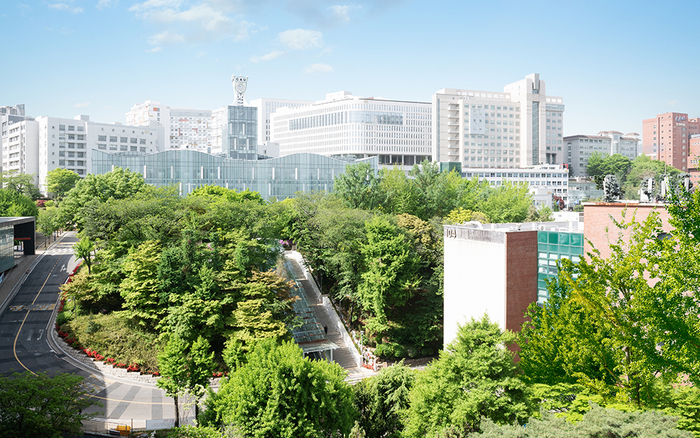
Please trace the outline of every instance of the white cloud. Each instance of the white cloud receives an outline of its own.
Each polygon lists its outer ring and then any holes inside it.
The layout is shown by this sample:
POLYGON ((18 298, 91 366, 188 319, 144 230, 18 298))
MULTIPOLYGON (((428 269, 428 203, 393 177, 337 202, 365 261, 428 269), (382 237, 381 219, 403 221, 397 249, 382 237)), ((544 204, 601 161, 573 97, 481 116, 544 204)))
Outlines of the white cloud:
POLYGON ((179 8, 182 2, 181 0, 148 0, 143 3, 137 3, 133 5, 128 10, 134 12, 146 11, 150 10, 164 7, 173 8, 179 8))
POLYGON ((339 22, 346 23, 350 21, 349 11, 355 7, 347 5, 334 5, 329 7, 328 6, 328 10, 332 12, 331 13, 339 22))
POLYGON ((155 53, 162 51, 162 47, 157 46, 150 49, 147 49, 146 52, 155 53))
POLYGON ((256 63, 262 61, 267 61, 272 60, 284 54, 286 52, 280 51, 274 51, 262 56, 254 56, 250 58, 250 61, 256 63))
POLYGON ((678 102, 678 100, 672 100, 668 102, 668 105, 671 106, 675 106, 678 102))
POLYGON ((196 56, 198 57, 202 57, 206 55, 206 52, 201 52, 196 56))
POLYGON ((308 66, 304 68, 304 72, 308 74, 322 74, 329 73, 333 71, 333 67, 329 65, 320 63, 316 63, 318 64, 313 64, 308 66))
POLYGON ((53 9, 60 10, 70 10, 70 12, 77 13, 81 13, 84 11, 82 7, 71 8, 69 5, 62 3, 57 3, 53 4, 49 4, 48 7, 53 9))
POLYGON ((185 38, 183 35, 175 33, 169 31, 165 31, 153 36, 149 39, 149 43, 154 46, 159 46, 163 44, 168 44, 184 42, 185 38))
POLYGON ((86 107, 90 105, 90 102, 85 102, 81 103, 77 103, 72 106, 75 108, 82 108, 86 107))
POLYGON ((99 0, 97 5, 97 9, 101 9, 115 7, 119 4, 118 0, 99 0))
POLYGON ((110 109, 113 107, 110 105, 106 105, 108 106, 104 106, 103 109, 110 109))
POLYGON ((287 46, 291 49, 298 50, 319 47, 323 46, 322 32, 302 29, 286 30, 278 35, 281 43, 287 46))
POLYGON ((138 18, 169 27, 169 32, 175 32, 183 37, 182 41, 191 40, 199 40, 224 36, 233 36, 235 41, 245 40, 249 35, 249 30, 253 24, 229 14, 236 9, 235 2, 216 0, 204 0, 195 4, 188 4, 183 8, 183 0, 148 0, 134 5, 128 9, 136 14, 138 18))

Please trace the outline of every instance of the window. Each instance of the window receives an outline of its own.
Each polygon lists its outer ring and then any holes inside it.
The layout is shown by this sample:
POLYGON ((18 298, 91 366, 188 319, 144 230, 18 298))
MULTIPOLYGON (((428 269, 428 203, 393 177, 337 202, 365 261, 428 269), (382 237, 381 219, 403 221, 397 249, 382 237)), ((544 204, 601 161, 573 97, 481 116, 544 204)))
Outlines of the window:
POLYGON ((59 125, 59 130, 61 131, 65 131, 66 127, 65 129, 65 125, 59 125))
POLYGON ((98 135, 98 141, 101 141, 106 142, 107 140, 107 136, 105 135, 98 135))
POLYGON ((145 143, 146 145, 146 139, 140 139, 140 144, 144 145, 145 143))
POLYGON ((108 141, 113 142, 117 142, 117 137, 115 136, 110 136, 110 140, 108 141))
POLYGON ((74 126, 70 126, 69 124, 68 129, 68 131, 75 131, 75 127, 74 126))
POLYGON ((102 150, 106 150, 106 146, 107 148, 106 144, 98 144, 98 149, 102 150))
POLYGON ((120 137, 120 142, 123 143, 127 143, 128 139, 127 137, 120 137))

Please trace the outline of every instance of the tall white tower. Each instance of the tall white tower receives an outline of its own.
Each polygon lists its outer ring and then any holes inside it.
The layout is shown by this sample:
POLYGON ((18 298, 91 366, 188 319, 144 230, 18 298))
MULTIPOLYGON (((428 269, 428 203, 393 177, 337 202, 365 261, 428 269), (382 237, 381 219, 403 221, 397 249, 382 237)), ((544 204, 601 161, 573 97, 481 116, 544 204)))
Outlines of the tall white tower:
POLYGON ((244 96, 247 86, 248 77, 239 76, 233 75, 231 78, 232 84, 236 95, 236 99, 234 104, 238 106, 245 106, 244 96))

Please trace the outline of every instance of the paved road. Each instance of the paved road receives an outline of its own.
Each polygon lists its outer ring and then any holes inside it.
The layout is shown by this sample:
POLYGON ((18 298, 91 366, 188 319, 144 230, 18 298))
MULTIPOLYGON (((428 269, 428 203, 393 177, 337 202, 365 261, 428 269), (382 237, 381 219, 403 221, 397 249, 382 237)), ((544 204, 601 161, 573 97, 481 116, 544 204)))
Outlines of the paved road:
POLYGON ((103 406, 90 408, 102 422, 92 424, 93 430, 98 430, 103 421, 113 428, 117 424, 129 424, 133 420, 134 428, 144 428, 146 419, 174 418, 174 407, 172 399, 166 397, 162 391, 153 385, 137 383, 129 380, 105 375, 66 356, 49 337, 53 325, 51 316, 58 300, 59 286, 65 282, 75 263, 72 253, 72 245, 77 241, 74 234, 68 233, 45 252, 15 296, 0 315, 0 373, 5 375, 24 371, 53 373, 60 372, 78 374, 84 377, 86 387, 94 391, 92 396, 100 401, 103 406))

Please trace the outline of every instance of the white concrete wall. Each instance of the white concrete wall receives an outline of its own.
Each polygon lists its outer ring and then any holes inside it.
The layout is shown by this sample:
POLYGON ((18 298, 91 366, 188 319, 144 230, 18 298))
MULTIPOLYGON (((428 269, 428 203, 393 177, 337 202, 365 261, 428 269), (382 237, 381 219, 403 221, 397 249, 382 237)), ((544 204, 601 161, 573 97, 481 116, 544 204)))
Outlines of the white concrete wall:
MULTIPOLYGON (((493 322, 495 322, 505 329, 505 267, 506 255, 504 242, 469 240, 457 237, 446 236, 444 242, 444 344, 447 345, 454 340, 459 325, 463 325, 472 318, 479 319, 486 313, 493 322)), ((494 236, 499 235, 506 237, 501 232, 491 232, 494 236)))

